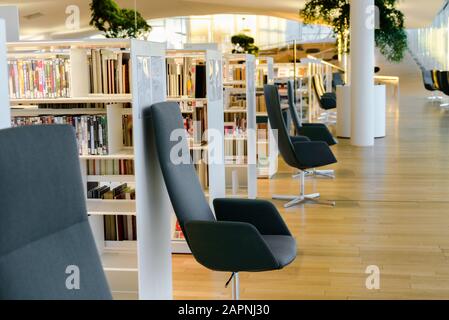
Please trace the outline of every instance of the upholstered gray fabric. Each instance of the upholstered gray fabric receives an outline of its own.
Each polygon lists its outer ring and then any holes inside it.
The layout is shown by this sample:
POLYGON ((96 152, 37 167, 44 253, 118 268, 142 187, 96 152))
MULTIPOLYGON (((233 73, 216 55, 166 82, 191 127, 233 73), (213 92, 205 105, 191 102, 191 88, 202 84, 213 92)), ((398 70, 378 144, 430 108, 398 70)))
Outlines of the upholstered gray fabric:
POLYGON ((251 272, 275 270, 283 267, 275 257, 276 253, 272 252, 260 234, 254 226, 248 223, 225 221, 216 222, 202 221, 189 221, 186 225, 186 231, 190 240, 190 246, 197 261, 204 266, 215 271, 240 272, 245 271, 251 272))
POLYGON ((158 103, 144 110, 146 130, 147 134, 155 134, 159 160, 170 199, 179 221, 181 227, 185 234, 185 224, 191 220, 214 221, 215 219, 203 192, 197 175, 190 157, 190 153, 185 136, 175 141, 172 141, 172 133, 177 132, 182 133, 183 128, 182 117, 178 103, 173 102, 171 103, 158 103), (179 150, 178 157, 183 158, 183 152, 189 152, 185 158, 190 160, 186 162, 176 163, 170 158, 175 147, 179 150), (146 129, 150 128, 153 124, 153 132, 146 129))
POLYGON ((111 299, 110 293, 88 222, 74 131, 71 126, 61 125, 42 125, 0 130, 0 195, 0 299, 111 299), (67 266, 77 266, 80 271, 80 290, 67 290, 65 281, 71 275, 66 273, 67 266))
POLYGON ((284 236, 262 235, 262 237, 265 241, 265 242, 273 253, 279 265, 284 267, 290 264, 296 257, 296 242, 292 237, 284 236))
POLYGON ((256 227, 261 234, 274 235, 282 235, 291 236, 291 234, 275 206, 271 202, 262 200, 238 199, 214 199, 214 207, 217 220, 222 221, 236 221, 249 223, 256 227))
POLYGON ((435 91, 436 89, 436 88, 433 81, 432 75, 432 71, 430 70, 428 70, 422 69, 422 73, 423 81, 425 89, 431 91, 435 91))

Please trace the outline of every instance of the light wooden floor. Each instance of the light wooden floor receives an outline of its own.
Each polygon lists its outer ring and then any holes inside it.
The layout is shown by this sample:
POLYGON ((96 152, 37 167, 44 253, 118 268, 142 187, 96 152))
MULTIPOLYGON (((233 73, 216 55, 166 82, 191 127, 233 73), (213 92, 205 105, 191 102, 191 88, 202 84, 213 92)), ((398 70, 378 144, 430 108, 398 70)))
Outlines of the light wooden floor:
MULTIPOLYGON (((402 82, 400 105, 388 107, 387 138, 377 141, 375 148, 353 148, 344 139, 333 149, 339 161, 338 165, 332 166, 336 171, 336 180, 307 179, 306 186, 308 192, 321 192, 323 198, 338 201, 335 208, 309 206, 283 210, 281 201, 276 203, 298 241, 298 256, 292 265, 281 271, 256 274, 241 274, 241 299, 413 299, 424 298, 445 299, 449 297, 449 114, 426 102, 427 93, 421 89, 420 78, 402 82), (378 265, 381 271, 380 291, 370 291, 365 288, 365 268, 370 265, 378 265)), ((229 275, 210 271, 196 263, 192 257, 187 255, 174 255, 173 260, 174 298, 179 299, 230 299, 230 290, 223 287, 229 275)), ((291 170, 282 164, 280 172, 273 180, 259 180, 259 193, 262 198, 268 198, 275 193, 291 193, 297 191, 298 183, 290 178, 291 170)))

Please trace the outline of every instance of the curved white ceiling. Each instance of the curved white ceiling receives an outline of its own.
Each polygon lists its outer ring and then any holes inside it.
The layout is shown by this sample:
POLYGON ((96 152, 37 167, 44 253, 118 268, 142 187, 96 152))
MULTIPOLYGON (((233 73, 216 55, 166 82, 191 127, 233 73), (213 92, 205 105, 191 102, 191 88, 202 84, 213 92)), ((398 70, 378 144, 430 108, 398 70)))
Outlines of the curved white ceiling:
MULTIPOLYGON (((256 14, 274 16, 295 20, 299 20, 298 11, 304 5, 304 0, 136 0, 138 10, 146 19, 167 17, 227 13, 256 14)), ((20 7, 21 27, 21 34, 27 36, 45 34, 49 35, 56 34, 64 35, 68 31, 65 27, 66 15, 65 11, 68 5, 76 5, 80 8, 81 20, 81 32, 91 30, 88 24, 90 12, 89 7, 90 0, 60 0, 56 1, 44 0, 22 0, 15 2, 0 0, 0 4, 16 4, 20 7), (31 16, 37 13, 43 14, 34 18, 31 16)), ((409 0, 400 2, 400 7, 406 16, 407 22, 407 27, 413 28, 428 25, 441 7, 444 0, 409 0)), ((132 8, 135 0, 116 0, 120 6, 132 8)))

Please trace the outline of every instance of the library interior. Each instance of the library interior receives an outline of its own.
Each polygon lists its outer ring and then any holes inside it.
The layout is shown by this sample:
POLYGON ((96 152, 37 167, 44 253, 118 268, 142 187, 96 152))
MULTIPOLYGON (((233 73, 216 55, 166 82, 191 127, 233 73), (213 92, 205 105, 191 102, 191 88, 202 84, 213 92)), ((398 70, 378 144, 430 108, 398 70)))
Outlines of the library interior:
POLYGON ((134 0, 22 0, 15 3, 0 1, 0 299, 171 300, 358 300, 449 299, 449 0, 387 0, 174 0, 156 1, 134 0))

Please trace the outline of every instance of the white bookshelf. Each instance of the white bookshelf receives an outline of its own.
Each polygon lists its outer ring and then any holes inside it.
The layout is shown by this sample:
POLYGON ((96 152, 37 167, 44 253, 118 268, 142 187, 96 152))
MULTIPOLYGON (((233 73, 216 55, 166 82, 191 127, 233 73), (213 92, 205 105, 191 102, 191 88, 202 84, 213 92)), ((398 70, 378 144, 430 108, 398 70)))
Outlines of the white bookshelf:
POLYGON ((5 24, 4 20, 0 19, 0 108, 0 129, 6 128, 10 127, 11 123, 10 118, 10 105, 8 97, 9 97, 8 82, 8 76, 6 54, 6 31, 5 24))
MULTIPOLYGON (((202 158, 205 154, 209 161, 197 169, 206 195, 212 207, 212 201, 216 198, 225 197, 225 170, 223 166, 223 146, 221 142, 210 147, 206 142, 217 141, 216 132, 223 132, 223 107, 222 54, 218 51, 207 48, 196 47, 191 49, 167 50, 166 55, 167 63, 172 68, 176 67, 176 79, 182 78, 183 91, 178 93, 179 83, 169 76, 168 71, 172 75, 173 70, 167 70, 167 101, 179 102, 183 118, 195 120, 201 114, 205 119, 205 126, 200 128, 194 127, 193 134, 189 139, 192 156, 202 158), (198 96, 194 86, 199 85, 198 80, 205 81, 205 95, 198 96), (204 79, 197 79, 193 80, 196 76, 196 65, 205 66, 204 79), (205 179, 202 173, 207 166, 207 176, 205 179), (197 136, 200 132, 206 135, 202 139, 197 136), (173 82, 178 85, 174 89, 173 82), (190 81, 194 82, 190 88, 190 81), (191 71, 193 75, 187 75, 191 71)), ((191 253, 185 240, 179 237, 179 233, 176 229, 177 221, 173 211, 171 224, 173 253, 191 253)))
POLYGON ((256 97, 256 60, 254 55, 246 54, 229 54, 224 56, 224 103, 225 125, 225 139, 224 137, 225 151, 226 187, 228 196, 233 197, 246 197, 252 199, 257 198, 257 152, 256 97))
POLYGON ((274 60, 270 57, 259 57, 256 62, 257 67, 256 70, 256 97, 258 102, 257 105, 257 125, 267 127, 265 128, 258 128, 257 147, 257 177, 262 179, 266 178, 270 179, 278 172, 278 159, 279 153, 276 139, 270 127, 267 114, 263 88, 264 84, 274 84, 274 60))
MULTIPOLYGON (((111 40, 17 42, 8 44, 8 59, 21 59, 60 56, 68 57, 70 62, 69 80, 70 84, 70 91, 67 97, 36 99, 11 99, 12 117, 24 117, 86 115, 101 115, 107 117, 107 129, 108 151, 105 155, 83 154, 79 156, 82 176, 86 194, 86 205, 93 233, 108 279, 112 281, 117 278, 117 273, 137 272, 140 299, 168 299, 172 298, 171 265, 170 220, 166 218, 169 212, 169 203, 155 151, 145 145, 143 128, 142 109, 154 103, 165 101, 165 48, 164 44, 135 40, 111 40), (91 49, 107 50, 113 52, 124 52, 130 56, 129 82, 130 94, 91 94, 91 75, 88 62, 91 49), (87 182, 116 185, 126 183, 135 190, 136 200, 87 199, 87 182), (104 220, 104 216, 136 217, 137 242, 129 239, 106 240, 104 220), (104 174, 99 172, 88 174, 88 161, 96 160, 104 165, 110 161, 134 161, 134 174, 104 174), (123 141, 122 118, 132 115, 133 146, 125 146, 123 141), (67 108, 52 108, 53 104, 67 105, 67 108), (80 104, 88 104, 95 107, 78 108, 80 104), (129 254, 138 257, 130 264, 129 254), (46 108, 38 108, 37 105, 46 105, 46 108)), ((118 289, 111 286, 113 293, 118 289)), ((0 77, 8 73, 1 72, 0 77)))

